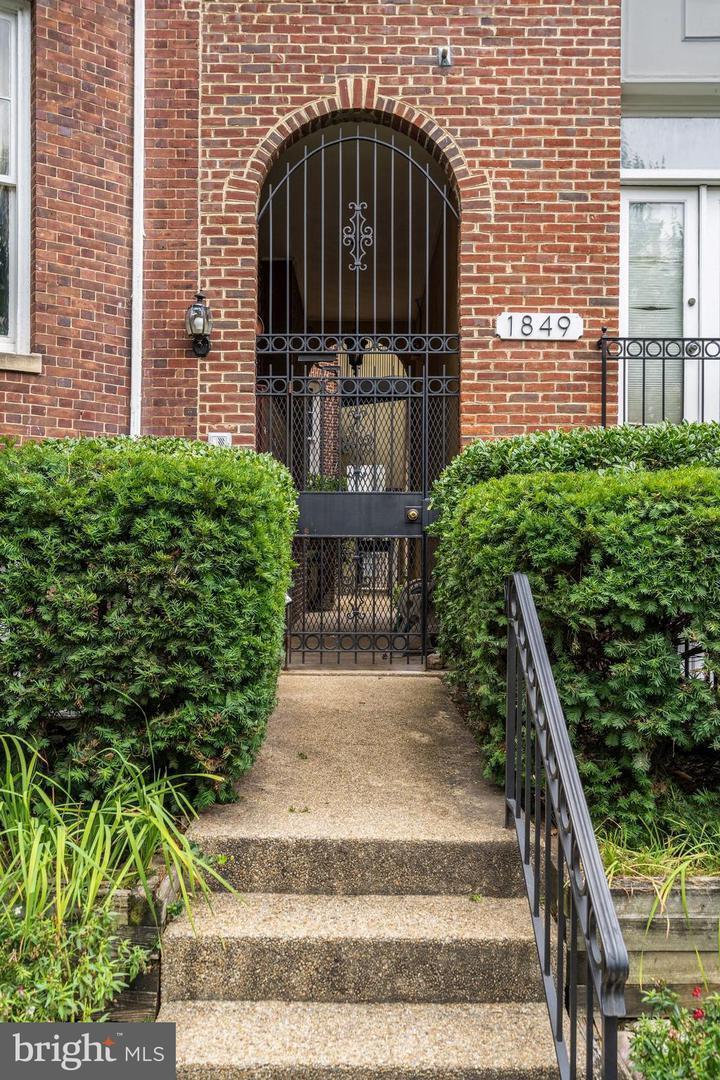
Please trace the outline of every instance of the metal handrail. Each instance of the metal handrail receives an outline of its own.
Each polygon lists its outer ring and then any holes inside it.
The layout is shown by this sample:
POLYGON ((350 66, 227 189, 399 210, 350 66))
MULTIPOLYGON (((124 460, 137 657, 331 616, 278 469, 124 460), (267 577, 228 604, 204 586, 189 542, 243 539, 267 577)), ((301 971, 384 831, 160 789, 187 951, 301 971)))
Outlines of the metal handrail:
POLYGON ((586 1079, 616 1080, 618 1073, 618 1022, 625 1014, 624 990, 629 970, 628 956, 605 874, 528 578, 516 573, 505 583, 508 630, 506 756, 506 824, 516 830, 551 1026, 562 1080, 573 1080, 580 1074, 586 1079), (578 1043, 583 1025, 584 1061, 578 1064, 578 1043), (578 995, 584 983, 584 1021, 578 995), (599 1022, 599 1040, 595 1039, 596 1017, 599 1022), (553 931, 553 911, 557 922, 553 931))

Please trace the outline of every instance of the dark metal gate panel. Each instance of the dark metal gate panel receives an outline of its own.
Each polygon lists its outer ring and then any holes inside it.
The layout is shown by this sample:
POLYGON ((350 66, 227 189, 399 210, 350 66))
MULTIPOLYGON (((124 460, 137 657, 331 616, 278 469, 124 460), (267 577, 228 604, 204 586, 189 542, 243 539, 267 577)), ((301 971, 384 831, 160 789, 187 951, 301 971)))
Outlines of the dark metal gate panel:
POLYGON ((435 634, 428 581, 433 548, 426 535, 429 491, 458 445, 458 343, 451 278, 456 267, 457 211, 446 180, 427 153, 392 131, 362 124, 349 131, 337 128, 319 132, 291 148, 269 176, 260 209, 259 331, 257 339, 258 448, 274 454, 287 465, 300 492, 300 525, 295 547, 296 573, 288 621, 288 661, 351 662, 423 658, 435 634))

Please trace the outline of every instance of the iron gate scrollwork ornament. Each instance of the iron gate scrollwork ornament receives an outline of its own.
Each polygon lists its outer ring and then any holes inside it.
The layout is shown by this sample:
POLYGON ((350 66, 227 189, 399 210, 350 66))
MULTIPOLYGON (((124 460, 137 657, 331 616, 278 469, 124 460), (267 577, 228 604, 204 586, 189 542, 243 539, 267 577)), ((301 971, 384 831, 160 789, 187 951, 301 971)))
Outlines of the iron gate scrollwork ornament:
POLYGON ((367 202, 362 202, 349 202, 349 207, 353 212, 351 216, 350 224, 346 225, 343 230, 343 245, 351 249, 353 260, 349 265, 349 269, 355 272, 368 269, 363 261, 365 256, 365 249, 372 247, 374 240, 374 231, 372 226, 368 224, 363 212, 367 207, 367 202))

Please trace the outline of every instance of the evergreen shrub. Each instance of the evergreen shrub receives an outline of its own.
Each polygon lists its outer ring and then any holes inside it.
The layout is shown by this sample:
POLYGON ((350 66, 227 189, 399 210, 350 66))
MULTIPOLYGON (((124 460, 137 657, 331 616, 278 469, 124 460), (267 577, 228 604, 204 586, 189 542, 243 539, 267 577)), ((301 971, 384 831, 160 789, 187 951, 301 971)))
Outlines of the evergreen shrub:
POLYGON ((122 758, 174 774, 194 774, 193 796, 197 806, 232 797, 232 782, 250 766, 259 748, 274 701, 282 647, 285 599, 290 577, 292 536, 296 519, 296 498, 289 473, 269 456, 175 439, 113 439, 49 440, 0 451, 0 705, 5 730, 31 739, 42 748, 51 769, 87 798, 110 786, 122 758))
POLYGON ((454 666, 454 678, 466 692, 471 719, 485 751, 490 773, 500 780, 504 759, 504 703, 506 634, 503 581, 515 570, 528 573, 591 810, 598 822, 616 822, 633 830, 640 818, 660 814, 666 799, 716 799, 720 784, 720 709, 714 681, 720 668, 720 471, 696 467, 653 472, 511 475, 470 488, 440 517, 435 599, 441 623, 441 649, 454 666), (678 649, 685 643, 704 654, 702 669, 686 677, 678 649))
POLYGON ((464 491, 478 483, 508 475, 541 472, 575 472, 591 470, 642 470, 651 471, 695 464, 720 467, 720 423, 665 423, 643 427, 617 426, 605 428, 575 428, 567 430, 555 430, 489 441, 475 441, 454 459, 438 480, 433 492, 433 506, 441 513, 455 505, 464 491))

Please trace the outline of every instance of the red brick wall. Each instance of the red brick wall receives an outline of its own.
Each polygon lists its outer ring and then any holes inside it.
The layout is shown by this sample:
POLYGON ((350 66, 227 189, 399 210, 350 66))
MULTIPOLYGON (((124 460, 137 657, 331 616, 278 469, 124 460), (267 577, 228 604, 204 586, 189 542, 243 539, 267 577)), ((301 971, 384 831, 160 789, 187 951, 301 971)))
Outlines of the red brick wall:
POLYGON ((37 0, 34 5, 33 168, 33 307, 32 348, 43 355, 43 373, 35 375, 0 372, 0 431, 31 436, 127 432, 129 420, 129 346, 131 257, 132 111, 131 0, 37 0))
MULTIPOLYGON (((146 234, 144 430, 189 435, 225 429, 247 444, 255 441, 254 368, 257 199, 269 162, 285 141, 316 116, 359 107, 384 110, 437 140, 455 169, 462 206, 459 306, 462 341, 462 427, 464 439, 600 419, 599 356, 592 345, 601 325, 616 326, 618 287, 620 54, 620 0, 497 2, 265 2, 148 0, 146 234), (586 338, 580 345, 501 343, 494 338, 494 317, 505 308, 578 310, 586 319, 586 338), (212 354, 204 361, 193 358, 181 321, 198 284, 208 292, 216 319, 212 354), (434 46, 450 42, 455 64, 446 71, 434 65, 434 46)), ((42 376, 0 374, 2 430, 36 434, 128 431, 132 123, 132 1, 123 0, 37 0, 35 7, 34 303, 33 348, 45 356, 42 376)))
MULTIPOLYGON (((255 217, 258 192, 271 156, 293 132, 317 115, 358 106, 383 109, 436 136, 455 166, 462 208, 459 300, 462 341, 462 437, 514 433, 545 426, 598 422, 600 414, 600 362, 593 344, 602 324, 616 325, 618 292, 620 55, 620 0, 576 2, 416 3, 345 2, 341 4, 304 0, 284 3, 215 3, 202 5, 201 273, 217 319, 212 354, 199 364, 199 431, 230 429, 245 443, 254 440, 255 217), (494 317, 506 308, 578 310, 586 319, 586 337, 579 345, 501 343, 494 338, 494 317), (454 50, 454 67, 444 71, 433 64, 435 45, 449 42, 454 50)), ((153 361, 187 372, 187 348, 178 335, 175 349, 169 336, 153 343, 153 361)), ((184 11, 188 34, 193 34, 198 5, 188 0, 184 11)), ((188 103, 181 94, 173 116, 188 117, 188 103)), ((184 399, 192 382, 184 373, 176 382, 184 399)), ((172 20, 171 39, 182 30, 172 20)), ((158 427, 155 410, 147 422, 158 427)))
POLYGON ((146 133, 145 366, 143 390, 143 431, 151 434, 193 437, 197 436, 198 360, 193 356, 184 327, 184 313, 199 287, 198 224, 198 148, 200 0, 147 0, 146 133))

